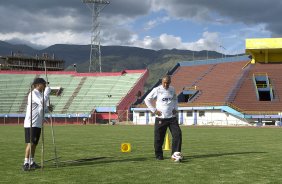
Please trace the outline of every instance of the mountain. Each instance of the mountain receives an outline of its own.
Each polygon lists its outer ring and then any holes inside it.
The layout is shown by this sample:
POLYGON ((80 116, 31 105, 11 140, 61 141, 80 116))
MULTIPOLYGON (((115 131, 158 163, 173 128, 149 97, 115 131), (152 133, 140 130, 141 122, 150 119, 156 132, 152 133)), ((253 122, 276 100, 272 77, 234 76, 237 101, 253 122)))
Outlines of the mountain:
POLYGON ((0 41, 0 55, 4 56, 9 55, 11 55, 11 52, 24 54, 27 55, 34 55, 39 51, 37 50, 32 48, 26 45, 20 45, 22 44, 16 45, 14 45, 6 42, 0 41))
MULTIPOLYGON (((126 69, 144 69, 149 64, 154 61, 157 56, 157 52, 153 50, 138 48, 134 47, 116 46, 101 46, 102 62, 102 71, 106 72, 111 71, 120 71, 126 69)), ((73 63, 77 64, 77 70, 80 72, 87 72, 89 65, 90 45, 58 45, 58 44, 49 47, 41 51, 48 53, 54 53, 56 57, 61 58, 66 61, 66 69, 68 66, 70 70, 73 63)))
MULTIPOLYGON (((153 50, 134 47, 120 46, 101 46, 102 62, 102 72, 119 71, 127 69, 143 69, 148 68, 149 70, 150 76, 145 87, 149 87, 152 85, 177 63, 181 61, 188 61, 202 59, 206 59, 208 53, 208 58, 217 58, 222 57, 222 54, 214 51, 196 51, 172 49, 170 50, 165 49, 156 51, 157 50, 153 50)), ((11 55, 11 53, 19 53, 26 56, 42 55, 43 53, 47 53, 51 56, 55 55, 55 58, 65 60, 65 70, 73 70, 73 64, 76 64, 78 72, 88 72, 90 49, 90 45, 79 45, 57 44, 41 50, 37 50, 25 45, 14 45, 6 42, 0 41, 0 55, 4 56, 11 55)))

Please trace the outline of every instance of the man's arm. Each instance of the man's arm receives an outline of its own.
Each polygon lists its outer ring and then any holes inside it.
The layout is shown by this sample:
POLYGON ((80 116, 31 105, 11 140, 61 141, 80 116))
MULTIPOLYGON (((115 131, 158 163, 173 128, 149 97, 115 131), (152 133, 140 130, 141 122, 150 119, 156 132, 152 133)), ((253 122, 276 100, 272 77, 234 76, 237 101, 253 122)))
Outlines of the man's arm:
POLYGON ((51 88, 48 86, 47 85, 44 91, 44 95, 43 93, 44 97, 45 111, 46 113, 54 111, 53 110, 53 106, 54 105, 50 104, 50 98, 51 88))
POLYGON ((155 99, 157 96, 157 91, 155 87, 147 96, 144 100, 144 101, 146 105, 150 110, 151 112, 155 113, 156 109, 153 105, 152 103, 153 99, 155 99))
POLYGON ((48 101, 49 103, 49 95, 51 91, 51 88, 48 86, 47 85, 44 91, 44 95, 43 93, 44 97, 44 104, 49 105, 48 101))
POLYGON ((178 102, 177 97, 175 91, 174 92, 173 101, 174 105, 173 114, 176 114, 178 110, 178 102))

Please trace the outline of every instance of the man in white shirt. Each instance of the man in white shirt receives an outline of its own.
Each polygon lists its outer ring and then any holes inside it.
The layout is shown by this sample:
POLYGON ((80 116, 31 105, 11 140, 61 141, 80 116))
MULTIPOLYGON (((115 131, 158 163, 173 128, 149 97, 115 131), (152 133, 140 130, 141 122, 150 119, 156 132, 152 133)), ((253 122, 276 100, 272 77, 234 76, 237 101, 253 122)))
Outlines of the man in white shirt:
POLYGON ((157 160, 163 160, 163 152, 162 147, 164 140, 165 134, 168 127, 171 132, 173 140, 172 141, 172 154, 175 152, 181 152, 182 138, 182 133, 180 128, 176 117, 177 111, 177 99, 174 88, 170 86, 171 80, 170 76, 167 75, 162 78, 162 85, 154 88, 147 96, 144 101, 147 106, 150 110, 152 112, 156 115, 154 133, 154 141, 155 155, 157 160), (152 103, 153 99, 156 99, 156 107, 154 107, 152 103))
POLYGON ((30 169, 36 169, 41 167, 35 163, 34 159, 36 147, 40 138, 41 130, 45 112, 43 112, 47 107, 47 102, 49 99, 49 95, 51 91, 50 87, 48 85, 46 88, 46 81, 42 78, 36 78, 33 82, 33 86, 34 88, 30 94, 29 92, 28 98, 26 114, 24 122, 25 136, 26 147, 25 152, 25 158, 23 168, 24 171, 28 171, 30 169), (32 127, 31 134, 30 136, 30 127, 32 127), (31 105, 32 107, 32 113, 31 110, 31 105), (32 143, 30 143, 30 138, 31 140, 32 143))

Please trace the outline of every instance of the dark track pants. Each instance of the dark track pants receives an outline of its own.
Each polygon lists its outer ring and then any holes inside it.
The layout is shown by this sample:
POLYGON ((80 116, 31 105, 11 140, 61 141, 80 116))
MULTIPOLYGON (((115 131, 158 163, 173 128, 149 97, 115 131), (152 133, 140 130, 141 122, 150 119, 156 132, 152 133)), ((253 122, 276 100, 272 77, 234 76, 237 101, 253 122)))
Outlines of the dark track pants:
POLYGON ((178 123, 176 117, 172 117, 174 118, 165 118, 167 119, 156 118, 155 122, 154 131, 154 140, 155 156, 163 156, 163 152, 162 147, 164 140, 167 128, 169 128, 172 135, 172 154, 177 151, 180 152, 181 152, 182 139, 182 133, 178 123))

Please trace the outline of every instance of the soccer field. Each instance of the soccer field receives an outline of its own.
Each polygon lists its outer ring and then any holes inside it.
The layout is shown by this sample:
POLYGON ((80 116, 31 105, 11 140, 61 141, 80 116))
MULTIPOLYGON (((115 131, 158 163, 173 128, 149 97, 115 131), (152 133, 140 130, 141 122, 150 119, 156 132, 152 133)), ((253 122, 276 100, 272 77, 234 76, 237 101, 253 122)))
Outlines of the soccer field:
MULTIPOLYGON (((22 126, 0 126, 1 155, 0 174, 0 183, 122 183, 238 183, 282 183, 281 171, 282 165, 282 128, 232 128, 200 127, 181 127, 183 135, 183 153, 185 157, 183 163, 175 163, 170 160, 170 151, 165 151, 165 160, 159 161, 154 159, 153 142, 153 126, 127 126, 117 125, 113 126, 103 125, 60 125, 55 127, 55 133, 58 156, 61 162, 59 168, 55 167, 53 161, 46 162, 43 172, 39 170, 27 172, 21 170, 24 157, 24 132, 22 126), (121 153, 120 148, 121 143, 131 143, 133 150, 129 153, 121 153)), ((45 161, 54 158, 52 139, 50 126, 45 125, 45 161)), ((36 152, 36 161, 40 164, 41 154, 41 141, 36 152)))

